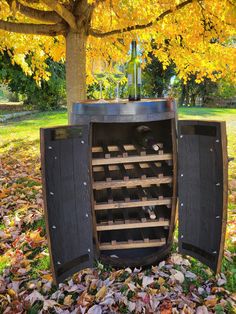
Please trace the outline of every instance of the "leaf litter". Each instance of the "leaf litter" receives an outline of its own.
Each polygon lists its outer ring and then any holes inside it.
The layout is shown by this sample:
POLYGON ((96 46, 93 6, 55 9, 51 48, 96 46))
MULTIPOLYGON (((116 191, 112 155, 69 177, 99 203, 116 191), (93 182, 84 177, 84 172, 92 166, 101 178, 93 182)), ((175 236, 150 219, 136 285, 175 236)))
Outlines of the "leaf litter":
MULTIPOLYGON (((71 313, 77 314, 124 313, 137 313, 186 314, 235 313, 236 293, 227 290, 227 279, 224 273, 214 276, 210 270, 199 263, 198 270, 196 268, 196 261, 174 252, 169 258, 147 269, 139 268, 114 269, 98 262, 96 267, 83 270, 57 286, 53 284, 49 264, 49 256, 46 238, 43 212, 42 191, 39 159, 37 151, 28 149, 27 153, 17 155, 16 153, 5 156, 1 159, 0 196, 0 265, 3 265, 0 277, 0 314, 35 313, 43 314, 48 313, 66 314, 71 313)), ((232 263, 235 257, 230 251, 226 250, 226 259, 232 263)))

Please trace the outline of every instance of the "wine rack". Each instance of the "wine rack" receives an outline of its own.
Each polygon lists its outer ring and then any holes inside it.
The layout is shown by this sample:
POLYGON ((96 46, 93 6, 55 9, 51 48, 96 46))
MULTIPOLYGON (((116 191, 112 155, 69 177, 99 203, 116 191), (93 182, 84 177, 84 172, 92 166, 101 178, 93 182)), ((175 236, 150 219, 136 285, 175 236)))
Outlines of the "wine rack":
POLYGON ((157 264, 170 253, 176 221, 177 189, 179 201, 178 240, 179 252, 197 258, 215 271, 219 272, 223 255, 227 210, 227 169, 228 165, 226 127, 224 122, 208 121, 177 120, 174 102, 169 99, 146 99, 139 102, 103 103, 89 101, 73 104, 70 116, 70 125, 41 129, 41 149, 44 204, 47 234, 54 282, 58 283, 81 269, 93 267, 95 259, 116 267, 137 267, 157 264), (147 136, 138 136, 145 130, 147 136), (176 125, 179 134, 177 139, 176 125))
POLYGON ((125 143, 107 144, 103 142, 96 146, 92 146, 92 161, 94 208, 98 244, 100 252, 106 252, 112 256, 112 253, 124 250, 148 248, 157 248, 166 245, 171 216, 173 173, 173 156, 171 151, 166 151, 165 147, 161 141, 158 145, 160 148, 158 153, 151 149, 145 149, 134 143, 125 143), (151 208, 153 213, 152 220, 148 209, 151 208))

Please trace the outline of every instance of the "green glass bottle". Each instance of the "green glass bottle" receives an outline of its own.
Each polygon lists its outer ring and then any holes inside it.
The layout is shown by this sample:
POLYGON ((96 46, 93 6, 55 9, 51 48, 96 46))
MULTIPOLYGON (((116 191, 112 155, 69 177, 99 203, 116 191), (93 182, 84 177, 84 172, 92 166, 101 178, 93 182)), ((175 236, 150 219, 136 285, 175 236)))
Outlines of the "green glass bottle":
POLYGON ((140 61, 137 56, 137 45, 135 40, 133 40, 131 44, 132 46, 132 50, 131 59, 128 64, 128 87, 129 101, 137 101, 141 99, 141 65, 140 61))

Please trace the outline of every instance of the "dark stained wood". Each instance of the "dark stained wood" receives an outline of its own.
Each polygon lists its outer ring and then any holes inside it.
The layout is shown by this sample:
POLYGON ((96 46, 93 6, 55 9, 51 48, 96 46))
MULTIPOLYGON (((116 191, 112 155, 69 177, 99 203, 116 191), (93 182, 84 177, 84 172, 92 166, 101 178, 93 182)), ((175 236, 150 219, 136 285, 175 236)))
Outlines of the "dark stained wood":
POLYGON ((62 127, 70 131, 60 132, 63 136, 59 140, 54 140, 54 136, 55 128, 41 129, 41 147, 42 169, 44 192, 44 204, 50 253, 54 280, 57 284, 75 272, 83 268, 93 266, 94 255, 92 231, 93 226, 91 208, 91 185, 90 176, 88 172, 90 160, 89 139, 89 127, 85 125, 80 127, 80 132, 77 132, 77 127, 62 127), (69 138, 64 138, 64 134, 69 134, 69 138))
POLYGON ((227 198, 226 194, 227 188, 227 160, 225 122, 203 121, 179 121, 179 223, 179 244, 180 252, 196 257, 215 271, 219 271, 223 253, 224 233, 226 222, 227 198))
POLYGON ((177 119, 172 119, 171 122, 171 140, 173 156, 173 160, 166 163, 168 165, 167 167, 171 167, 172 169, 172 173, 173 179, 171 189, 172 187, 172 197, 171 212, 170 223, 169 232, 167 240, 167 244, 171 244, 173 240, 174 232, 175 227, 177 218, 176 210, 177 204, 177 194, 178 182, 177 173, 178 169, 177 158, 178 154, 177 149, 177 127, 176 122, 177 124, 177 119))
POLYGON ((150 101, 149 99, 144 99, 141 101, 137 102, 115 103, 111 101, 111 103, 97 104, 95 100, 95 102, 84 102, 78 103, 73 105, 72 111, 70 114, 70 120, 71 124, 90 123, 108 123, 106 122, 117 123, 121 122, 124 123, 138 122, 155 121, 166 120, 174 118, 176 109, 174 105, 169 105, 167 99, 154 99, 150 101))
POLYGON ((226 123, 224 122, 220 124, 221 143, 222 161, 223 165, 222 169, 223 175, 222 173, 223 185, 223 192, 222 211, 221 232, 221 236, 219 253, 218 258, 216 272, 220 273, 221 269, 222 261, 224 254, 224 249, 226 232, 227 220, 228 198, 228 162, 231 160, 228 158, 227 147, 227 142, 226 123))

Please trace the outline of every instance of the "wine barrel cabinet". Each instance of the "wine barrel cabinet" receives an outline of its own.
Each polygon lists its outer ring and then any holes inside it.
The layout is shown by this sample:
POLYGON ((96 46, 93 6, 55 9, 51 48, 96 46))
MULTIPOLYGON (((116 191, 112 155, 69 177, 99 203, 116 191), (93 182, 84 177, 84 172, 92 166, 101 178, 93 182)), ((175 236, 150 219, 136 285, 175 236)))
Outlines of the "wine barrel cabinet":
POLYGON ((227 168, 228 164, 225 122, 177 120, 175 105, 171 99, 156 99, 138 102, 108 103, 85 102, 74 104, 70 118, 72 125, 41 129, 41 150, 45 214, 52 269, 55 283, 60 282, 78 270, 93 266, 96 259, 101 259, 104 263, 119 267, 127 266, 134 267, 154 264, 166 257, 170 252, 176 220, 176 208, 178 199, 179 235, 179 251, 184 254, 191 255, 209 266, 215 271, 219 271, 223 254, 227 207, 227 168), (145 149, 134 140, 135 129, 142 125, 147 126, 152 131, 160 150, 145 149))

